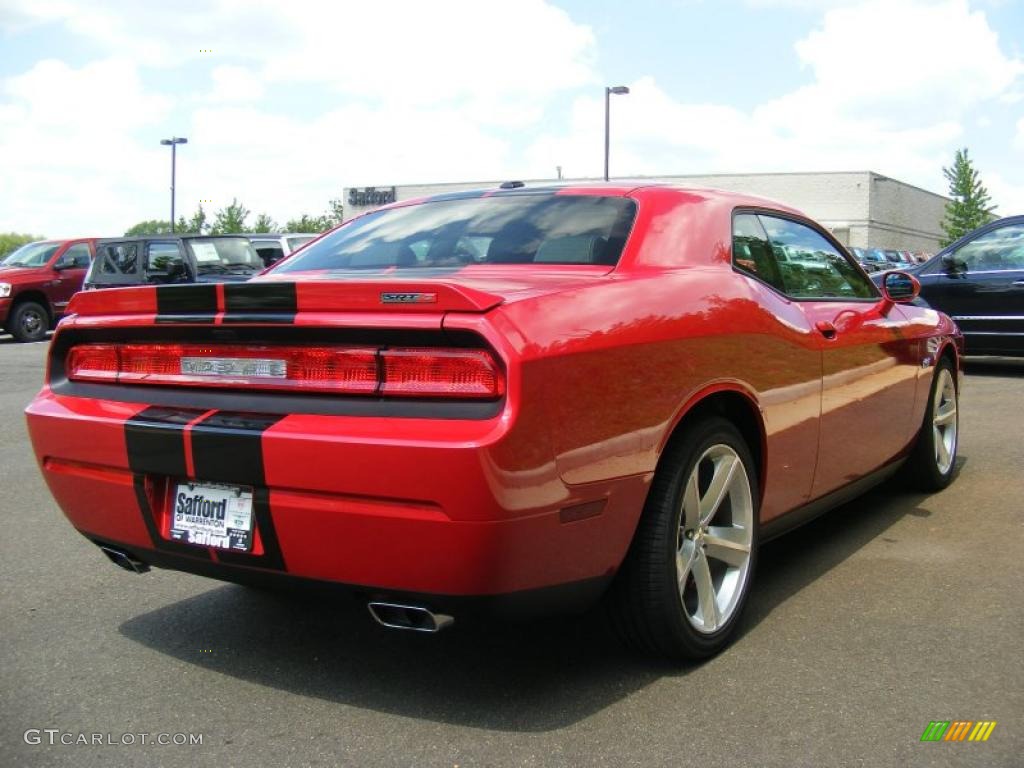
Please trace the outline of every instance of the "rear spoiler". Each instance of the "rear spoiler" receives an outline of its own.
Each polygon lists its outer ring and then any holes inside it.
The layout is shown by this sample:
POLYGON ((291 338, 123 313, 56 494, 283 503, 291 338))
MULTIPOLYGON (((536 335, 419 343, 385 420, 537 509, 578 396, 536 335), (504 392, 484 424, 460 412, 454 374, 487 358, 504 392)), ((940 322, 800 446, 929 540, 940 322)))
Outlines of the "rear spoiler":
POLYGON ((179 316, 290 314, 312 312, 420 312, 424 313, 455 312, 486 312, 502 303, 503 296, 447 282, 383 280, 379 281, 354 281, 346 280, 287 282, 261 280, 239 283, 167 285, 82 291, 74 295, 66 311, 68 315, 89 316, 129 315, 133 314, 179 316))

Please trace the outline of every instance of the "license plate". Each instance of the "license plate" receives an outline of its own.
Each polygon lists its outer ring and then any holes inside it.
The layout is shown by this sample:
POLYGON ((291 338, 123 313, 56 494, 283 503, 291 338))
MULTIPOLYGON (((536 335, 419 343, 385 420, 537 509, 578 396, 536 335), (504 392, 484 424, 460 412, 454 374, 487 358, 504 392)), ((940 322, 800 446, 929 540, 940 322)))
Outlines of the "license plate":
POLYGON ((197 545, 235 551, 250 551, 252 544, 252 489, 235 486, 201 483, 177 483, 172 503, 170 537, 174 540, 197 545))

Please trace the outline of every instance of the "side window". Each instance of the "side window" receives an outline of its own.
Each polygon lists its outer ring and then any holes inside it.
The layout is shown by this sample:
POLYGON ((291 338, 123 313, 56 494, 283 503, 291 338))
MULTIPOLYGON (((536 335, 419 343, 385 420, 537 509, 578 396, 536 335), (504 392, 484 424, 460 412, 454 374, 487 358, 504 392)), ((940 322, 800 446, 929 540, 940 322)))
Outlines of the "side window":
POLYGON ((117 243, 103 246, 97 256, 100 263, 100 273, 111 275, 135 274, 137 265, 137 245, 133 243, 117 243))
POLYGON ((781 279, 779 267, 775 260, 767 235, 757 216, 753 214, 736 214, 733 219, 733 264, 740 270, 757 277, 780 291, 785 291, 781 279))
POLYGON ((270 266, 283 258, 285 254, 283 248, 279 242, 267 241, 252 241, 253 246, 265 266, 270 266))
POLYGON ((962 261, 966 264, 968 271, 995 271, 1024 269, 1024 225, 1010 225, 993 230, 971 241, 960 248, 954 254, 954 258, 962 261))
POLYGON ((62 264, 70 268, 85 268, 89 266, 90 262, 90 250, 88 244, 80 243, 69 247, 67 251, 62 255, 60 260, 62 264))
POLYGON ((818 232, 807 226, 791 220, 764 215, 758 217, 767 233, 779 270, 784 293, 795 298, 874 298, 877 294, 870 280, 851 264, 849 260, 818 232))
POLYGON ((155 282, 173 282, 183 279, 185 271, 184 262, 180 248, 177 242, 150 242, 146 248, 146 256, 145 269, 147 280, 155 282))

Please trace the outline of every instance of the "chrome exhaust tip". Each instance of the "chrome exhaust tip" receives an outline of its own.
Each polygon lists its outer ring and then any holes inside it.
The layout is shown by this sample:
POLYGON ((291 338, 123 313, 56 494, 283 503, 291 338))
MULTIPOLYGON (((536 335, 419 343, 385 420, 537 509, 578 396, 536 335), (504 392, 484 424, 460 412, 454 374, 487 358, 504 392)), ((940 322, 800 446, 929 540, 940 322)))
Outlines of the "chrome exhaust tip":
POLYGON ((110 560, 114 564, 123 569, 137 574, 141 574, 150 570, 149 565, 132 557, 126 553, 116 549, 101 545, 100 549, 110 560))
POLYGON ((429 610, 420 606, 371 601, 368 605, 368 610, 376 621, 381 625, 388 628, 409 630, 428 633, 436 633, 453 624, 455 618, 444 614, 436 614, 429 610))

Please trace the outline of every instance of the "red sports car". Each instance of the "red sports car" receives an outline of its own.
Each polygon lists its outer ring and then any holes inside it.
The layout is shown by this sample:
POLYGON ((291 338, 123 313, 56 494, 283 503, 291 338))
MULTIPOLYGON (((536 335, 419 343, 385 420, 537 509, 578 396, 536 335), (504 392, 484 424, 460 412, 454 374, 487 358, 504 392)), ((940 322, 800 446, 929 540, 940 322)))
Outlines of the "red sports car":
POLYGON ((120 566, 140 572, 154 565, 243 582, 316 583, 344 587, 366 602, 378 622, 432 632, 479 606, 514 614, 582 608, 600 599, 624 637, 647 652, 673 658, 706 656, 720 649, 733 633, 751 586, 758 544, 902 471, 916 487, 936 491, 951 482, 955 467, 962 337, 948 316, 911 304, 919 286, 906 273, 890 272, 880 290, 827 231, 790 208, 766 200, 709 190, 608 184, 599 186, 484 190, 393 204, 348 222, 250 283, 125 288, 77 295, 51 343, 47 384, 27 409, 31 439, 47 484, 72 524, 120 566))

